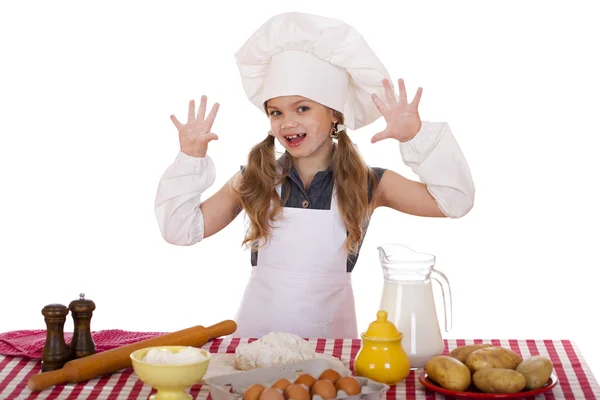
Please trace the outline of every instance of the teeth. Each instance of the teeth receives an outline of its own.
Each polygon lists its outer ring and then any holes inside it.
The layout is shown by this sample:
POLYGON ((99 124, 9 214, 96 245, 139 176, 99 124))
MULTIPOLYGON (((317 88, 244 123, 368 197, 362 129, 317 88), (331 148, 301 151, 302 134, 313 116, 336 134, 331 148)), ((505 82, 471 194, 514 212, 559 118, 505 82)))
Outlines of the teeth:
POLYGON ((286 136, 287 139, 293 139, 299 136, 302 137, 306 135, 304 134, 295 134, 297 135, 286 136))

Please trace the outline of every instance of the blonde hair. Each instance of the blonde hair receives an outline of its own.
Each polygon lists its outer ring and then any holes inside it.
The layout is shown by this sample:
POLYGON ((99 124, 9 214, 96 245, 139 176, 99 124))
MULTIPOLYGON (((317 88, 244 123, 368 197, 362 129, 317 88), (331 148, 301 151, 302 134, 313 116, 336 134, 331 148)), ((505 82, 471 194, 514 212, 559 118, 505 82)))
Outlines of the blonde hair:
MULTIPOLYGON (((239 184, 234 190, 250 221, 250 225, 242 244, 256 249, 270 237, 274 222, 287 201, 290 191, 286 189, 286 198, 281 200, 276 190, 277 186, 282 184, 289 188, 287 177, 292 165, 291 155, 287 151, 277 160, 275 154, 275 138, 270 135, 252 148, 248 156, 248 162, 239 184)), ((339 209, 348 233, 345 243, 345 247, 349 254, 356 254, 363 237, 363 229, 373 211, 368 198, 369 192, 369 185, 373 185, 372 190, 374 191, 378 181, 372 170, 368 167, 345 131, 341 131, 334 149, 333 160, 333 171, 339 209)), ((334 116, 340 124, 344 124, 344 115, 334 110, 334 116)))

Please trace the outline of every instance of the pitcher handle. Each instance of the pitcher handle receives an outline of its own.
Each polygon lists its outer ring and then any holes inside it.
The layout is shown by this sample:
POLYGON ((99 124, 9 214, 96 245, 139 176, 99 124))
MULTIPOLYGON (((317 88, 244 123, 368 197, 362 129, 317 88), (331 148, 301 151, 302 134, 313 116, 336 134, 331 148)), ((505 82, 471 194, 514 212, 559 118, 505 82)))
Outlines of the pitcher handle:
POLYGON ((452 304, 451 291, 448 279, 443 273, 435 269, 433 269, 431 273, 431 278, 437 281, 440 285, 442 289, 442 294, 444 306, 445 326, 446 333, 451 331, 452 327, 452 304))

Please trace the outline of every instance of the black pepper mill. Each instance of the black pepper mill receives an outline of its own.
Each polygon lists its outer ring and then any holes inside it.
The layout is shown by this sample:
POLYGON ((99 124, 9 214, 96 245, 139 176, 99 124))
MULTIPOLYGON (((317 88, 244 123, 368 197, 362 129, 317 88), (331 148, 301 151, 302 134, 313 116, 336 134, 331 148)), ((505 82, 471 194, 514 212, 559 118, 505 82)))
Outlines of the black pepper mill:
POLYGON ((91 335, 90 320, 91 322, 92 314, 96 307, 93 301, 85 299, 85 294, 81 293, 79 299, 71 302, 69 308, 71 311, 74 323, 74 330, 71 343, 70 344, 70 356, 72 360, 94 354, 96 351, 95 344, 91 335))
POLYGON ((45 306, 42 310, 42 314, 44 315, 47 328, 46 339, 43 349, 42 356, 42 372, 50 371, 59 369, 63 367, 65 363, 69 361, 69 349, 64 339, 64 325, 69 311, 66 306, 59 304, 52 304, 45 306))

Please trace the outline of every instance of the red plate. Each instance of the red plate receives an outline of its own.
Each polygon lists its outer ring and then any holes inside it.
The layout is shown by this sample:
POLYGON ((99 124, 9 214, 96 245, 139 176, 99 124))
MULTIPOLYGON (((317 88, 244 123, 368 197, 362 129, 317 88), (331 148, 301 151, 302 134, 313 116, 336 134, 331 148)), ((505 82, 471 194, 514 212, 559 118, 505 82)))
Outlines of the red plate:
POLYGON ((459 392, 446 389, 436 384, 436 383, 429 379, 426 372, 424 370, 419 376, 419 382, 428 388, 434 391, 448 396, 452 396, 456 398, 479 399, 515 399, 532 396, 552 390, 558 382, 557 377, 554 373, 552 373, 546 385, 539 389, 508 394, 502 394, 484 393, 480 391, 472 385, 464 392, 459 392))

